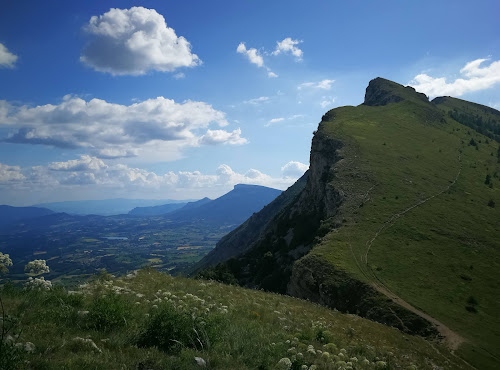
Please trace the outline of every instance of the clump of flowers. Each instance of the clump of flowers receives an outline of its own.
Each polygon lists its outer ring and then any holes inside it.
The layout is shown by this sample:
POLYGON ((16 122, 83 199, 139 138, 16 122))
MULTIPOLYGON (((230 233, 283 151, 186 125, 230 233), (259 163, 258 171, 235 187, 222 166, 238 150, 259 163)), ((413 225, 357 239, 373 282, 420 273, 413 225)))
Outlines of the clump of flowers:
POLYGON ((50 272, 50 268, 46 265, 46 261, 44 260, 34 260, 29 262, 29 263, 25 265, 25 272, 36 275, 38 275, 50 272))
POLYGON ((37 278, 29 277, 25 284, 25 288, 28 289, 49 290, 52 288, 52 284, 50 280, 45 280, 44 277, 37 278))
POLYGON ((9 254, 3 254, 1 251, 0 253, 0 274, 4 274, 8 273, 8 267, 11 266, 12 266, 12 261, 9 256, 9 254))
POLYGON ((292 365, 292 363, 290 359, 288 358, 283 358, 278 361, 277 366, 276 368, 282 370, 287 370, 291 369, 292 365))
MULTIPOLYGON (((35 275, 39 275, 50 272, 49 268, 46 264, 46 260, 34 260, 25 265, 25 272, 35 275)), ((46 281, 44 277, 34 278, 30 276, 25 284, 25 288, 28 289, 51 290, 52 286, 51 281, 47 280, 46 281)))

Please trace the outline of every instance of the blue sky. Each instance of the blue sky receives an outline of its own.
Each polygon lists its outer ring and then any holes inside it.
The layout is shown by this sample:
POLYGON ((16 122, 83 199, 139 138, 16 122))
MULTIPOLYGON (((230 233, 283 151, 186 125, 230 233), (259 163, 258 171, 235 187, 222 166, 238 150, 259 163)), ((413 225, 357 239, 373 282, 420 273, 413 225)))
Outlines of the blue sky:
POLYGON ((499 1, 267 1, 39 1, 3 0, 0 21, 0 203, 18 205, 49 201, 121 197, 182 199, 221 195, 241 181, 285 189, 307 168, 312 134, 325 111, 335 107, 361 104, 368 81, 378 76, 413 86, 431 96, 449 95, 500 108, 500 34, 498 26, 499 1))

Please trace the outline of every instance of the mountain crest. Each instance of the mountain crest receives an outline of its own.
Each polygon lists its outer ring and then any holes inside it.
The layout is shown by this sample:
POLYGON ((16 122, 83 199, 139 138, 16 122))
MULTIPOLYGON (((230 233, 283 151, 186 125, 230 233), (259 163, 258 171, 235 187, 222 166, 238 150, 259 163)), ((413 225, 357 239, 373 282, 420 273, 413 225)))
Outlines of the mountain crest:
POLYGON ((365 94, 365 99, 363 105, 374 106, 382 106, 391 103, 396 103, 405 100, 428 103, 429 101, 425 94, 416 92, 414 88, 409 86, 404 86, 394 82, 379 77, 370 81, 365 94))

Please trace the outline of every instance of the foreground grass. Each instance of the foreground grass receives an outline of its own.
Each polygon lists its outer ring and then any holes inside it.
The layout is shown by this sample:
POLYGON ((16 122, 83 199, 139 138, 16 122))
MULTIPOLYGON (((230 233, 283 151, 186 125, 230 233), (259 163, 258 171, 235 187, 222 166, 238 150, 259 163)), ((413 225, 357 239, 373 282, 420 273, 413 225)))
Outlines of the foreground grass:
POLYGON ((9 338, 2 348, 4 355, 8 349, 14 356, 7 368, 44 369, 185 369, 202 368, 225 369, 382 369, 401 368, 405 369, 466 368, 465 364, 438 345, 433 345, 420 338, 408 336, 394 329, 351 315, 341 314, 311 303, 289 297, 215 283, 169 276, 148 268, 119 279, 105 275, 69 294, 61 288, 50 291, 23 291, 6 285, 1 293, 4 306, 10 318, 17 317, 22 331, 19 338, 9 338))
POLYGON ((449 117, 440 120, 434 107, 407 101, 380 107, 357 106, 335 109, 333 119, 321 128, 330 136, 343 140, 347 145, 342 149, 345 160, 338 163, 332 185, 350 195, 341 207, 344 227, 328 235, 322 244, 312 251, 363 281, 371 282, 375 278, 405 300, 439 320, 466 338, 467 342, 457 352, 480 368, 498 368, 500 341, 500 310, 497 283, 500 278, 500 167, 497 157, 498 143, 456 122, 449 117), (392 216, 446 189, 461 171, 455 184, 449 190, 391 222, 380 233, 367 253, 367 244, 392 216), (470 145, 472 138, 477 145, 470 145))

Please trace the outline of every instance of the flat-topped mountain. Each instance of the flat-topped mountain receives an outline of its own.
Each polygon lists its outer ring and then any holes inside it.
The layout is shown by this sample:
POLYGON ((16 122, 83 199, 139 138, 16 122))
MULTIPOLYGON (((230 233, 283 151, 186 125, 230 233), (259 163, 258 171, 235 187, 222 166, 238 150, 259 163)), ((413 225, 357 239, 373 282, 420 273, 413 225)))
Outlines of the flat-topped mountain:
POLYGON ((233 190, 214 200, 210 200, 206 198, 198 203, 198 202, 186 206, 176 211, 165 215, 166 217, 177 220, 196 220, 196 219, 220 223, 229 223, 239 225, 254 213, 259 211, 266 205, 275 199, 283 191, 258 185, 239 184, 234 186, 233 190))

